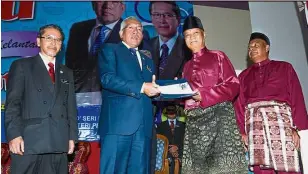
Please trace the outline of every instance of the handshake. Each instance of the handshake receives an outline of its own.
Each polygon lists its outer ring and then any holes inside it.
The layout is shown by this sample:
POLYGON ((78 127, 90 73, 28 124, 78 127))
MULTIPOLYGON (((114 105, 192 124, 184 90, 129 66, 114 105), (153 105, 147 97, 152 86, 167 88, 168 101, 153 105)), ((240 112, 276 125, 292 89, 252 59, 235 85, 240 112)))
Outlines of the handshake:
POLYGON ((143 93, 147 95, 148 97, 152 97, 157 96, 161 93, 159 89, 158 90, 159 85, 157 85, 155 81, 156 81, 156 78, 154 74, 152 77, 152 82, 150 83, 148 82, 143 84, 143 93))

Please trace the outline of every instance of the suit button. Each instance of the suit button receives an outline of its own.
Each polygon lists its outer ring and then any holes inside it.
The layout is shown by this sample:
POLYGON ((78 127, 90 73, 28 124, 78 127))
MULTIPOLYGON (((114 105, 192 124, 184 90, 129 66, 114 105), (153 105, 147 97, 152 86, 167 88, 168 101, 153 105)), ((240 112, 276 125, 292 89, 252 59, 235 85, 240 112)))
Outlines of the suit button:
POLYGON ((47 101, 43 101, 44 104, 47 104, 47 101))
POLYGON ((61 115, 62 119, 64 117, 62 113, 61 115))
POLYGON ((67 94, 67 91, 65 91, 65 94, 67 94))
POLYGON ((39 89, 38 88, 38 92, 41 92, 43 90, 39 89))
POLYGON ((49 117, 52 117, 52 114, 49 114, 49 117))

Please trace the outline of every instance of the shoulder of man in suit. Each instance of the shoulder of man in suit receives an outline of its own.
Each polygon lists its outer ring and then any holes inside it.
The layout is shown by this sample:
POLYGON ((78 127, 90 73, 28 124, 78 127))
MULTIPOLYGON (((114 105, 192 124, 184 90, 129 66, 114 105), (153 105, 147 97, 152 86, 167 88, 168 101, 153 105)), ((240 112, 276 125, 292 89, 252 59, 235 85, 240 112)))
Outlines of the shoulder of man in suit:
POLYGON ((77 27, 77 28, 80 27, 89 26, 90 27, 91 26, 92 28, 92 24, 94 27, 96 23, 96 19, 89 19, 91 20, 86 20, 77 22, 73 24, 72 23, 72 28, 77 27))
POLYGON ((159 41, 158 38, 158 36, 154 36, 156 37, 149 38, 151 39, 149 40, 151 44, 155 44, 154 43, 159 41))
POLYGON ((72 72, 73 70, 69 68, 65 65, 61 64, 59 64, 60 68, 59 71, 60 69, 60 73, 72 72))
POLYGON ((33 61, 35 57, 30 57, 28 58, 24 58, 18 59, 13 61, 10 70, 13 66, 12 67, 13 64, 18 67, 23 67, 28 64, 28 65, 32 64, 32 60, 33 61))

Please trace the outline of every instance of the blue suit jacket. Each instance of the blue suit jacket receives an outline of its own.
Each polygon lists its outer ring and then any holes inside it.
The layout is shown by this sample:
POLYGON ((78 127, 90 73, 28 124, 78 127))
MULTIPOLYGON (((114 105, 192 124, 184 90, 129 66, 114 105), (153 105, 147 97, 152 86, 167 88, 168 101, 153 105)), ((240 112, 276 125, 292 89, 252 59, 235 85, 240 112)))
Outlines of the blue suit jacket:
POLYGON ((102 138, 105 134, 126 135, 130 135, 136 132, 141 124, 143 124, 145 129, 145 136, 152 137, 153 116, 152 109, 151 99, 144 94, 140 93, 143 82, 152 82, 152 76, 154 73, 154 67, 152 59, 140 51, 139 52, 141 56, 143 68, 141 72, 138 60, 134 57, 126 46, 121 42, 117 44, 106 44, 102 47, 102 51, 99 55, 99 66, 100 80, 103 88, 102 95, 102 103, 99 127, 99 132, 102 138))

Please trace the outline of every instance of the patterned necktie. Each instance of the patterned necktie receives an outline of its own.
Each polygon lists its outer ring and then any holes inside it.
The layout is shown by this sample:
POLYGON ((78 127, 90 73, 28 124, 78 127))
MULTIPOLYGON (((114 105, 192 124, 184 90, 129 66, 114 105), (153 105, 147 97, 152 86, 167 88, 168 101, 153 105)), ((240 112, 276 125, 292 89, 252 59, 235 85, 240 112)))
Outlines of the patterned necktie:
POLYGON ((93 44, 91 48, 91 55, 96 56, 100 47, 104 42, 106 38, 106 31, 110 30, 109 29, 108 27, 104 26, 100 26, 97 28, 99 31, 99 33, 96 38, 94 43, 93 44))
POLYGON ((129 48, 130 52, 134 55, 133 56, 137 58, 136 50, 137 52, 137 50, 133 48, 129 48))
POLYGON ((169 49, 167 45, 165 44, 164 43, 161 47, 162 53, 160 58, 159 69, 159 76, 161 76, 161 74, 162 74, 167 63, 167 58, 169 49))
POLYGON ((170 122, 170 126, 172 134, 174 134, 174 127, 175 129, 174 121, 172 119, 170 122))
POLYGON ((55 77, 54 64, 50 62, 51 63, 48 63, 49 68, 48 72, 51 78, 53 84, 54 82, 55 84, 55 77))

